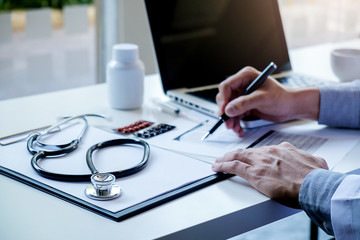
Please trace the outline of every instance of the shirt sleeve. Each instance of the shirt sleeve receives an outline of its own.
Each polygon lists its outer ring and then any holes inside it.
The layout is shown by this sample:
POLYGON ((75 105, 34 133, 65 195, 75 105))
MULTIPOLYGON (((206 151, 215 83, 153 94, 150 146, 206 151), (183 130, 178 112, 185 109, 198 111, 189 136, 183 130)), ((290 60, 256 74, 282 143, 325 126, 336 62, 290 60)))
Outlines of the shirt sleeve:
POLYGON ((331 219, 335 237, 338 240, 344 239, 349 240, 356 239, 360 239, 360 175, 349 175, 341 182, 334 194, 331 201, 331 219))
POLYGON ((319 87, 320 93, 320 102, 319 123, 331 126, 338 127, 360 128, 360 79, 355 81, 346 83, 338 84, 325 85, 319 87))
POLYGON ((300 189, 299 196, 299 203, 301 207, 315 224, 316 224, 321 228, 327 233, 331 235, 334 235, 333 229, 331 221, 331 210, 330 206, 332 197, 337 188, 343 179, 347 176, 346 174, 338 173, 323 169, 315 169, 307 175, 302 184, 300 189))

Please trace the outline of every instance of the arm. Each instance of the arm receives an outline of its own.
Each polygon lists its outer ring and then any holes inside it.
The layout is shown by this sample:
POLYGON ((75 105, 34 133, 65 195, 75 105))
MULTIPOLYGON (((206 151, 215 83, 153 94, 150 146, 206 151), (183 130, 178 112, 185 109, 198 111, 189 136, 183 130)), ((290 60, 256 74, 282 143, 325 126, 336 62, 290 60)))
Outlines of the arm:
POLYGON ((301 187, 299 195, 299 203, 302 208, 312 220, 316 224, 329 234, 334 235, 336 239, 340 240, 341 239, 360 239, 360 175, 348 175, 324 170, 320 169, 316 169, 309 174, 305 179, 301 187))
MULTIPOLYGON (((313 221, 326 232, 335 236, 336 239, 360 239, 360 176, 349 175, 317 169, 311 172, 305 179, 301 187, 299 195, 299 203, 302 208, 313 221)), ((341 84, 322 86, 319 88, 321 97, 320 100, 319 123, 331 126, 343 127, 360 128, 360 80, 341 84)))
POLYGON ((320 102, 320 106, 319 123, 328 125, 341 127, 360 128, 360 80, 355 81, 347 83, 331 85, 323 86, 319 87, 321 97, 320 102))

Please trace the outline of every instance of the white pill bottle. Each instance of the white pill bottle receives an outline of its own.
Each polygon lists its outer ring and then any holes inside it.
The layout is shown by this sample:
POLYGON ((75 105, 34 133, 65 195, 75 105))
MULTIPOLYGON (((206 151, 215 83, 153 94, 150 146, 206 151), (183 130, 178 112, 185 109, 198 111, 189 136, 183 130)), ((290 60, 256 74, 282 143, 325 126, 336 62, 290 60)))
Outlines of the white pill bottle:
POLYGON ((144 88, 144 65, 139 58, 138 47, 137 45, 128 43, 121 43, 113 46, 112 57, 111 61, 107 64, 106 77, 110 106, 116 109, 127 110, 140 108, 143 102, 144 88))

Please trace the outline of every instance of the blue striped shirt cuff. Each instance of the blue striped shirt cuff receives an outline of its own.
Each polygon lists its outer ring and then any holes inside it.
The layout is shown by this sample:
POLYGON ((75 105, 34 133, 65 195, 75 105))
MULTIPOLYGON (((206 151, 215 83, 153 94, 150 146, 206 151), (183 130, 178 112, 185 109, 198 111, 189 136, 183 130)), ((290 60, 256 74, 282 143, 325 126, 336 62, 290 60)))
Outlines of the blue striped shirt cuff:
POLYGON ((331 222, 331 199, 334 193, 341 182, 347 175, 346 174, 338 173, 323 169, 315 169, 307 175, 300 189, 299 196, 299 203, 301 207, 315 224, 316 224, 321 228, 327 233, 333 235, 333 230, 331 222))

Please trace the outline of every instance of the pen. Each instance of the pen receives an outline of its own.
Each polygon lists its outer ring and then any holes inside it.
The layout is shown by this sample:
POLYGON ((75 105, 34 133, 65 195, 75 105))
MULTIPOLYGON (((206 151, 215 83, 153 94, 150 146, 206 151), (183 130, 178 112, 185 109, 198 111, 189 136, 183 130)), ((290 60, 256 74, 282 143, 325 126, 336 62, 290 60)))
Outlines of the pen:
MULTIPOLYGON (((258 89, 270 74, 274 72, 274 69, 275 71, 277 67, 275 63, 271 62, 261 73, 255 80, 251 82, 251 83, 246 89, 242 95, 247 95, 258 89)), ((224 113, 223 113, 216 124, 201 138, 201 141, 205 140, 209 135, 213 134, 220 125, 228 120, 230 118, 224 113)))

